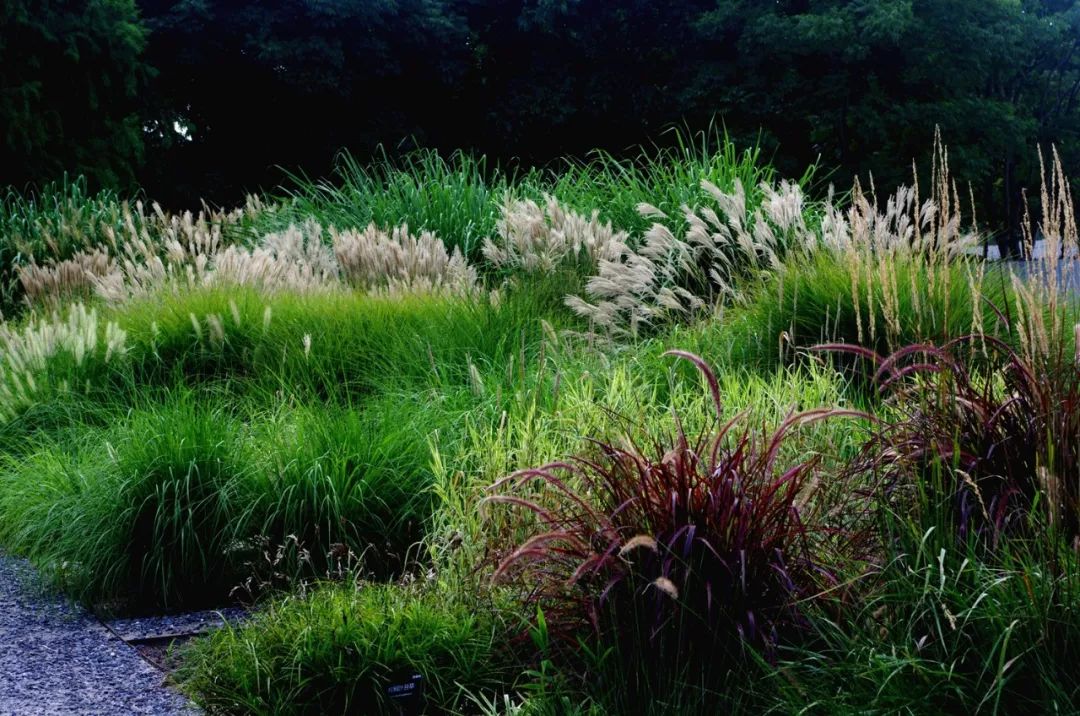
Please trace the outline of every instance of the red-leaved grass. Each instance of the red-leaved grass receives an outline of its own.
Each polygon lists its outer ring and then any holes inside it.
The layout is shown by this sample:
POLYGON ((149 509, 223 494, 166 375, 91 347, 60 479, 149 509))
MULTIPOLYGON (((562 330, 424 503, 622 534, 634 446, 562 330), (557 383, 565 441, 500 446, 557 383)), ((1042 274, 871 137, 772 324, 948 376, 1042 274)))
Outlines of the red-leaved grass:
POLYGON ((959 537, 984 534, 994 545, 1003 533, 1027 530, 1033 518, 1075 540, 1080 534, 1080 370, 1072 361, 1026 358, 998 339, 975 335, 958 338, 941 345, 915 344, 884 357, 863 347, 837 344, 818 346, 816 350, 857 354, 874 365, 873 381, 896 415, 872 442, 874 467, 894 479, 907 479, 925 489, 940 483, 949 493, 959 537), (935 482, 933 470, 946 479, 935 482))
POLYGON ((773 432, 757 433, 744 427, 745 413, 724 422, 718 379, 701 358, 673 350, 671 354, 693 362, 705 377, 717 413, 717 426, 691 442, 679 421, 671 444, 654 444, 649 451, 595 440, 595 453, 514 473, 495 483, 486 502, 514 506, 534 515, 530 536, 508 551, 495 570, 496 579, 519 579, 529 602, 543 609, 548 630, 573 649, 584 634, 597 634, 601 644, 648 671, 705 669, 723 672, 752 650, 770 659, 779 643, 802 632, 804 606, 839 581, 827 565, 850 556, 851 526, 866 506, 854 490, 824 489, 833 476, 820 474, 819 456, 786 465, 781 449, 796 427, 841 415, 869 417, 854 411, 822 409, 790 414, 773 432), (863 505, 837 509, 835 495, 863 505))

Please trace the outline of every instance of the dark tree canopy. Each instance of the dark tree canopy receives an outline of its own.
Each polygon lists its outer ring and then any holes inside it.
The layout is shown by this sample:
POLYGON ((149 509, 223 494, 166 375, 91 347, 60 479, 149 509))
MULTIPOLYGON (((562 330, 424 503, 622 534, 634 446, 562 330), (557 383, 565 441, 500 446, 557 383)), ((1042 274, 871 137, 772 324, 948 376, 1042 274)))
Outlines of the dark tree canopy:
POLYGON ((874 174, 880 186, 892 186, 910 177, 910 158, 925 155, 937 126, 949 144, 954 174, 971 184, 991 220, 1015 227, 1019 219, 1020 179, 1030 180, 1036 167, 1035 146, 1056 144, 1065 154, 1067 165, 1080 170, 1080 2, 1056 0, 831 0, 766 3, 744 0, 723 3, 697 20, 712 70, 698 74, 693 104, 722 113, 739 128, 760 126, 780 145, 782 155, 802 164, 819 156, 826 167, 838 167, 846 174, 874 174))
POLYGON ((424 144, 440 137, 447 107, 455 105, 455 95, 470 58, 465 20, 449 3, 426 0, 321 0, 315 3, 298 0, 188 0, 142 2, 143 11, 153 34, 147 58, 159 73, 151 111, 155 128, 152 156, 163 158, 163 165, 148 167, 145 175, 152 189, 168 194, 173 187, 187 192, 206 186, 228 193, 280 179, 274 165, 320 172, 328 167, 336 151, 348 146, 362 153, 380 142, 393 144, 411 134, 424 144), (190 140, 172 130, 178 122, 190 140))
POLYGON ((9 182, 54 179, 61 171, 86 172, 101 183, 122 183, 135 172, 148 193, 176 203, 192 203, 199 195, 221 204, 282 179, 278 166, 317 175, 326 172, 342 147, 362 159, 382 144, 392 153, 417 145, 469 150, 536 163, 598 147, 616 152, 657 138, 664 126, 680 122, 697 129, 718 118, 738 140, 763 142, 787 172, 819 160, 839 182, 871 173, 881 187, 908 179, 911 159, 927 155, 937 125, 949 144, 956 176, 970 182, 989 222, 1017 226, 1021 185, 1034 177, 1035 144, 1056 144, 1076 174, 1080 165, 1080 0, 623 0, 139 0, 141 18, 125 0, 8 1, 0 5, 0 107, 4 120, 4 177, 9 182), (134 93, 153 75, 136 108, 134 93))
POLYGON ((138 95, 150 74, 142 57, 148 33, 140 21, 134 0, 1 0, 0 5, 0 183, 19 186, 56 179, 65 172, 88 175, 95 183, 115 186, 132 185, 143 150, 143 135, 138 112, 138 95))

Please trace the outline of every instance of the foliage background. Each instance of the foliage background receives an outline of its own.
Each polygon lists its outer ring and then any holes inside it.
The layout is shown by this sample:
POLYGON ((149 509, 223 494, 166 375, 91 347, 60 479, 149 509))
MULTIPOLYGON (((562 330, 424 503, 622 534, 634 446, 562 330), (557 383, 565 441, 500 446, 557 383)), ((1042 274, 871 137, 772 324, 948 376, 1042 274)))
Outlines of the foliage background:
POLYGON ((818 159, 839 186, 856 174, 887 187, 910 175, 910 160, 928 153, 935 125, 942 127, 956 177, 970 183, 985 224, 1018 232, 1021 188, 1035 178, 1033 145, 1055 143, 1071 170, 1080 159, 1080 3, 1076 0, 712 0, 370 0, 65 0, 5 0, 0 6, 0 183, 22 186, 58 180, 64 171, 89 174, 92 185, 132 190, 137 186, 170 206, 191 206, 201 197, 221 205, 282 181, 282 168, 316 177, 328 174, 340 149, 364 162, 383 146, 392 156, 419 145, 445 150, 463 149, 508 163, 539 165, 601 147, 617 154, 660 136, 664 127, 679 123, 695 130, 719 121, 739 143, 760 142, 784 173, 794 174, 818 159))

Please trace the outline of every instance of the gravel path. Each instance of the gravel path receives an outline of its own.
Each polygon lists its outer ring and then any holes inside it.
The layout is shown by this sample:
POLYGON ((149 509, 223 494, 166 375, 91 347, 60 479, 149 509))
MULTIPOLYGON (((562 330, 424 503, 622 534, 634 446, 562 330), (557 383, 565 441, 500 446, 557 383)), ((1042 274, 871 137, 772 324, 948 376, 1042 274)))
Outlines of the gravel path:
POLYGON ((0 554, 0 716, 100 715, 104 716, 198 714, 186 699, 164 687, 162 673, 141 658, 133 648, 117 638, 84 610, 46 592, 37 584, 34 573, 26 562, 0 554))

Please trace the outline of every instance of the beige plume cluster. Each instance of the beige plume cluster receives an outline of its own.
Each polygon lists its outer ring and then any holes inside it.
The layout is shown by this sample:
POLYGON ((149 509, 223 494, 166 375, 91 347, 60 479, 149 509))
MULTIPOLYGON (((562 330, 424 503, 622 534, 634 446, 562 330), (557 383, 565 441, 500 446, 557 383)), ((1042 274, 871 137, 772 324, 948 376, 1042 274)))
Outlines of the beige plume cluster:
POLYGON ((562 206, 553 196, 545 195, 543 206, 532 200, 508 199, 501 208, 501 215, 497 225, 497 236, 485 240, 482 250, 484 257, 495 267, 519 270, 526 273, 549 272, 566 260, 584 260, 592 263, 617 256, 628 237, 627 233, 613 229, 611 224, 600 222, 598 209, 587 217, 562 206))
POLYGON ((765 201, 751 213, 748 208, 744 186, 737 179, 731 192, 725 192, 707 180, 700 185, 713 204, 693 208, 683 205, 682 212, 687 228, 679 237, 663 222, 669 217, 650 204, 638 205, 640 215, 656 220, 634 247, 622 241, 611 256, 599 259, 596 274, 586 283, 586 297, 569 296, 566 304, 600 328, 615 333, 636 333, 643 327, 673 314, 690 314, 725 297, 738 296, 733 277, 758 271, 780 271, 784 257, 794 251, 809 252, 816 248, 819 236, 805 227, 804 195, 798 185, 786 181, 776 188, 764 183, 760 188, 765 201))
POLYGON ((418 236, 409 233, 406 224, 386 232, 371 223, 364 231, 339 231, 331 229, 333 252, 344 280, 352 287, 369 292, 462 294, 476 290, 477 274, 457 247, 449 252, 443 241, 430 232, 423 232, 418 236))
MULTIPOLYGON (((484 241, 481 252, 489 267, 525 274, 549 273, 566 264, 585 271, 587 278, 582 294, 566 296, 566 304, 600 331, 615 335, 637 335, 643 328, 741 301, 767 277, 779 277, 781 289, 786 271, 824 252, 847 272, 860 340, 882 330, 900 336, 903 322, 929 334, 947 317, 922 308, 947 305, 952 283, 962 279, 977 303, 981 294, 986 266, 978 261, 962 261, 968 275, 954 268, 979 242, 978 232, 963 229, 959 191, 949 174, 947 149, 936 139, 929 197, 920 197, 918 179, 881 201, 857 181, 841 204, 831 190, 826 201, 810 203, 798 183, 786 181, 754 187, 754 199, 737 179, 727 189, 702 180, 700 203, 681 206, 676 221, 648 203, 638 205, 638 212, 653 224, 637 236, 600 221, 599 212, 579 213, 548 194, 541 201, 509 198, 503 203, 495 234, 484 241), (911 315, 900 316, 900 305, 914 307, 911 315)), ((26 265, 18 273, 30 303, 54 309, 65 299, 97 296, 112 304, 161 291, 212 285, 250 286, 264 292, 319 292, 353 290, 394 295, 409 293, 469 294, 479 289, 478 269, 431 232, 411 233, 407 226, 340 230, 310 222, 265 235, 251 247, 225 241, 225 232, 268 209, 253 198, 236 211, 166 214, 159 206, 124 208, 116 224, 104 227, 105 240, 66 259, 26 265)), ((1015 307, 1019 328, 1029 334, 1029 345, 1049 345, 1067 327, 1043 324, 1039 301, 1057 305, 1056 255, 1061 246, 1075 246, 1078 240, 1071 196, 1056 153, 1041 196, 1045 218, 1039 229, 1051 247, 1043 281, 1013 287, 1025 303, 1015 307)))
MULTIPOLYGON (((110 300, 118 300, 124 294, 144 294, 165 281, 189 273, 185 266, 190 265, 192 274, 197 273, 202 257, 214 253, 221 244, 223 232, 272 209, 263 205, 258 197, 249 197, 243 207, 230 211, 213 211, 206 207, 200 212, 167 213, 156 202, 148 208, 141 202, 117 204, 113 217, 97 226, 68 227, 69 239, 84 247, 68 259, 32 258, 28 265, 20 267, 18 275, 29 304, 55 307, 65 300, 99 294, 110 300)), ((54 256, 59 254, 57 242, 46 237, 45 242, 54 256)))
POLYGON ((364 291, 398 293, 429 292, 461 294, 474 290, 478 277, 459 250, 449 251, 441 239, 427 231, 415 237, 404 225, 387 231, 371 225, 362 231, 325 229, 314 221, 265 235, 254 248, 223 244, 222 223, 203 215, 185 214, 169 217, 161 213, 154 224, 128 216, 122 235, 108 227, 108 245, 80 252, 70 259, 22 267, 19 275, 31 304, 54 306, 71 297, 96 295, 113 305, 161 291, 216 285, 249 286, 269 293, 285 291, 303 293, 343 290, 349 287, 364 291), (331 246, 323 239, 329 233, 331 246))
MULTIPOLYGON (((0 421, 5 422, 11 419, 19 409, 33 403, 41 381, 48 375, 47 366, 52 359, 62 356, 77 366, 90 359, 107 362, 126 353, 126 333, 114 322, 107 322, 102 331, 97 311, 79 302, 68 307, 65 314, 54 312, 50 317, 34 317, 17 329, 6 323, 0 325, 0 421)), ((67 386, 55 386, 62 390, 67 386)))
MULTIPOLYGON (((931 197, 921 202, 916 187, 903 187, 886 200, 883 210, 856 182, 848 206, 838 206, 832 193, 817 212, 811 211, 800 185, 787 181, 757 186, 760 199, 755 209, 749 209, 746 190, 737 178, 729 192, 706 180, 701 183, 705 203, 680 207, 685 230, 678 236, 664 223, 670 218, 651 204, 638 205, 640 215, 656 220, 640 239, 613 242, 607 255, 599 258, 596 272, 587 282, 584 296, 568 296, 565 303, 600 329, 613 334, 636 334, 643 327, 673 316, 687 316, 705 308, 743 299, 746 288, 756 286, 755 276, 782 276, 789 266, 826 250, 849 270, 855 305, 868 298, 870 312, 881 311, 887 324, 899 331, 899 291, 924 291, 923 285, 899 286, 895 262, 913 261, 927 277, 932 291, 948 292, 951 273, 945 266, 978 244, 977 233, 962 231, 959 195, 949 176, 947 154, 939 141, 936 145, 931 197), (806 217, 817 214, 821 219, 809 224, 806 217)), ((969 279, 976 294, 983 278, 981 267, 973 269, 969 279)), ((865 317, 869 332, 874 330, 874 316, 858 316, 859 331, 865 317)), ((917 271, 904 272, 914 280, 917 271)))

